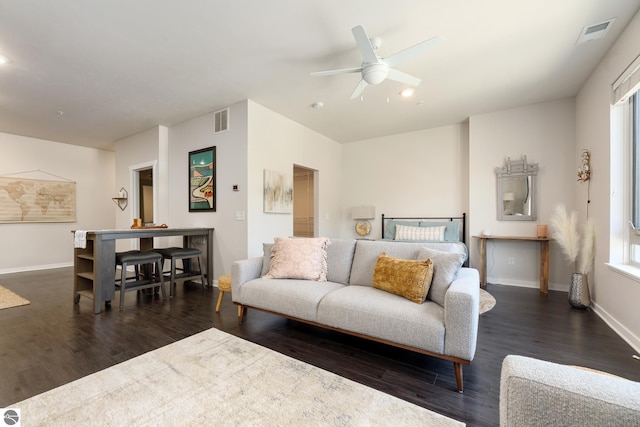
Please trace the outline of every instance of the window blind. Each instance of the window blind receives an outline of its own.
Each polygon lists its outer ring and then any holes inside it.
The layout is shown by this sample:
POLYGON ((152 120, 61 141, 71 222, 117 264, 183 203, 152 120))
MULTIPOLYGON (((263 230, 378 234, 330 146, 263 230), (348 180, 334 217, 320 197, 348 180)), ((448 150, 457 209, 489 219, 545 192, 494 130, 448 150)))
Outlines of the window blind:
POLYGON ((638 56, 625 70, 612 85, 612 105, 619 105, 625 102, 628 97, 640 89, 640 56, 638 56))

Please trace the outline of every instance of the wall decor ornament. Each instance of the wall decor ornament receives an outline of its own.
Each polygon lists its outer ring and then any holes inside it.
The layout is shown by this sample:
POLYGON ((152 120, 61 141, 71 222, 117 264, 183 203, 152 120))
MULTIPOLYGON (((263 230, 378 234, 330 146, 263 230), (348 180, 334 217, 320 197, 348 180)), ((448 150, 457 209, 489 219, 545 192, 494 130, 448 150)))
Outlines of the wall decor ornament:
POLYGON ((264 213, 293 213, 293 183, 292 174, 288 174, 271 170, 264 169, 263 197, 264 201, 264 213))
POLYGON ((590 180, 591 173, 590 156, 590 152, 586 149, 582 149, 581 159, 582 163, 579 169, 577 174, 578 178, 578 181, 582 182, 586 182, 590 180))
POLYGON ((216 146, 189 152, 189 212, 210 211, 216 211, 216 146))

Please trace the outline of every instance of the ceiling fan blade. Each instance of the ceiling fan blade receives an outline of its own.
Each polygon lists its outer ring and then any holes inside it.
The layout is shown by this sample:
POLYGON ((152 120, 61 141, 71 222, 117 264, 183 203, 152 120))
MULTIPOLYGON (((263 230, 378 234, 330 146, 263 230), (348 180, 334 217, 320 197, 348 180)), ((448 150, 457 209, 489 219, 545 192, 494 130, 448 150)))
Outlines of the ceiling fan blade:
POLYGON ((384 62, 386 62, 390 67, 395 65, 408 59, 411 57, 429 49, 437 46, 441 44, 446 40, 441 37, 437 36, 417 44, 394 54, 388 57, 384 58, 384 62))
POLYGON ((368 85, 366 81, 362 79, 358 84, 355 89, 350 98, 350 99, 354 99, 359 97, 361 95, 368 85))
POLYGON ((354 68, 350 68, 331 70, 315 72, 309 73, 313 76, 323 76, 340 74, 361 72, 362 71, 362 67, 352 67, 354 68))
POLYGON ((407 84, 413 86, 417 86, 421 83, 421 79, 410 75, 392 68, 390 68, 387 78, 395 81, 407 84))
POLYGON ((358 47, 363 58, 364 62, 374 63, 378 61, 378 57, 377 57, 369 39, 366 32, 362 26, 357 26, 352 28, 352 32, 356 41, 358 47))

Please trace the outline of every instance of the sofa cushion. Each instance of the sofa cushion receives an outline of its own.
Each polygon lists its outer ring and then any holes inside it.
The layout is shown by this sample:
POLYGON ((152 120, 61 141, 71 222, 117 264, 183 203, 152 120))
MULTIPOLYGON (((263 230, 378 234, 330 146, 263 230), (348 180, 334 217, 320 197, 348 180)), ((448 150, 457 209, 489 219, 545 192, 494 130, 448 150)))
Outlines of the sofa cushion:
POLYGON ((384 252, 388 255, 398 258, 415 260, 421 247, 421 244, 409 242, 379 241, 357 240, 349 284, 372 286, 373 274, 379 255, 384 252))
POLYGON ((275 312, 309 321, 317 321, 317 308, 320 301, 329 293, 347 285, 330 282, 323 282, 293 279, 265 279, 259 278, 245 282, 242 286, 241 292, 242 304, 275 312))
POLYGON ((327 280, 333 282, 348 284, 352 266, 356 243, 356 239, 331 239, 331 244, 326 248, 327 256, 327 280))
MULTIPOLYGON (((327 281, 335 282, 344 284, 348 284, 355 250, 356 243, 356 239, 331 239, 330 245, 326 248, 327 256, 327 281)), ((272 255, 272 248, 275 243, 263 243, 263 254, 262 271, 261 276, 266 275, 269 271, 272 255)))
POLYGON ((269 273, 270 264, 272 256, 272 248, 274 244, 275 243, 263 243, 263 261, 262 268, 261 277, 269 273))
POLYGON ((391 257, 384 253, 379 256, 374 270, 373 279, 373 287, 379 289, 401 296, 417 304, 422 304, 425 300, 431 283, 433 272, 433 266, 430 259, 424 260, 408 260, 391 257))
POLYGON ((415 304, 402 297, 381 290, 366 286, 349 285, 333 291, 325 296, 319 304, 317 318, 319 323, 335 328, 342 329, 388 341, 414 347, 443 355, 445 343, 444 308, 433 302, 427 301, 423 304, 415 304))
POLYGON ((418 259, 431 259, 433 266, 433 277, 429 293, 428 298, 444 307, 445 295, 451 283, 457 274, 466 258, 465 254, 450 252, 445 252, 423 247, 418 254, 418 259))
POLYGON ((396 233, 393 240, 408 240, 431 241, 444 241, 446 226, 422 227, 407 226, 398 224, 396 227, 396 233))
POLYGON ((330 242, 328 238, 295 238, 277 237, 272 248, 272 258, 270 263, 269 272, 262 277, 269 279, 279 278, 302 279, 321 281, 327 281, 327 256, 326 249, 330 242))

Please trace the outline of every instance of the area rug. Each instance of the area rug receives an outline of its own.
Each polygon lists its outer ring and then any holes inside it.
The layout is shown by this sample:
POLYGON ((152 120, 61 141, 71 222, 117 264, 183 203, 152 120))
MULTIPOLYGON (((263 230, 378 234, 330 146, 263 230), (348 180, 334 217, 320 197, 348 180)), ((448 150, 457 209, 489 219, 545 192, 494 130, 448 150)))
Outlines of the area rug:
POLYGON ((482 314, 490 310, 495 306, 496 302, 495 298, 488 292, 485 290, 481 288, 480 291, 480 314, 482 314))
POLYGON ((208 330, 20 402, 10 407, 20 409, 22 426, 176 426, 180 425, 325 426, 391 425, 398 426, 460 426, 464 424, 402 400, 215 329, 208 330))
POLYGON ((30 301, 25 299, 6 288, 0 285, 0 310, 13 307, 21 306, 30 304, 30 301))

